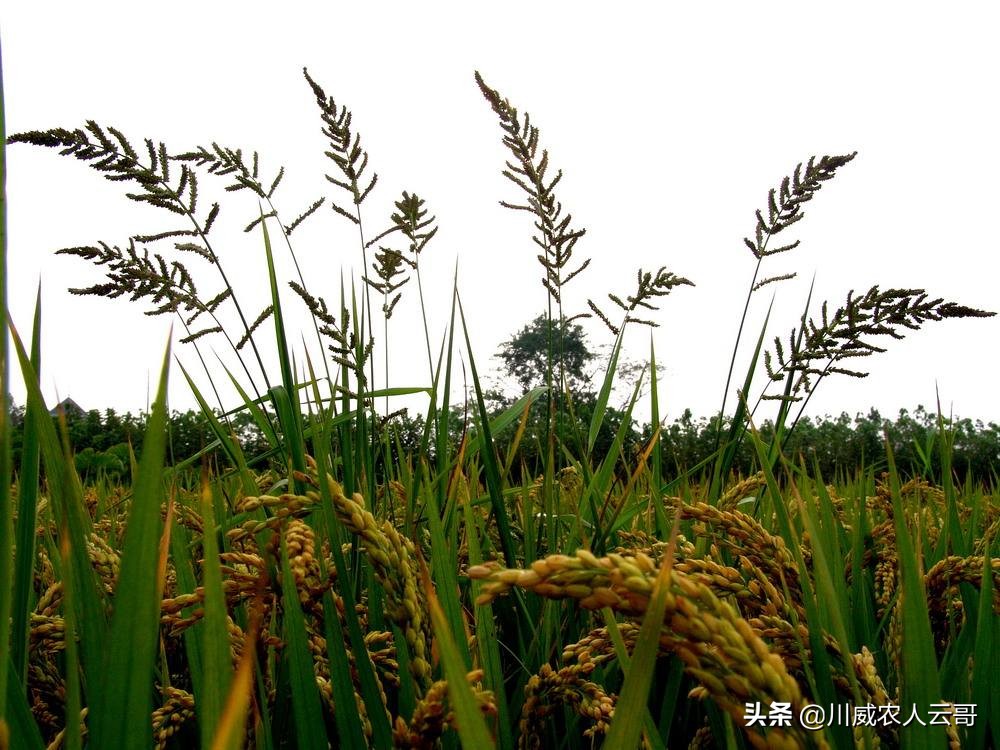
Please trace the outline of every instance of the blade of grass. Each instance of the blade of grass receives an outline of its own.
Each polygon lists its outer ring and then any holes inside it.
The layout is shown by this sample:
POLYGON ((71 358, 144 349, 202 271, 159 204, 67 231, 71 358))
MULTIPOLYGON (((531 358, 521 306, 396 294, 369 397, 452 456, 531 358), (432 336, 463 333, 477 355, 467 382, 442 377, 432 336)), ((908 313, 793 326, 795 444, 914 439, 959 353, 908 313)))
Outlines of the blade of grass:
MULTIPOLYGON (((837 692, 828 653, 822 635, 825 623, 820 611, 815 590, 803 555, 799 536, 792 524, 792 520, 784 498, 778 485, 769 455, 769 448, 764 443, 751 419, 748 433, 765 476, 768 496, 777 519, 780 533, 796 564, 809 633, 809 645, 812 655, 812 663, 804 662, 803 667, 807 680, 818 703, 829 704, 836 702, 837 692)), ((790 596, 786 584, 782 582, 786 597, 790 596)), ((804 645, 800 642, 799 646, 804 652, 804 645)))
MULTIPOLYGON (((170 537, 171 554, 176 580, 176 592, 183 594, 192 594, 198 586, 192 561, 190 535, 187 528, 177 520, 175 516, 170 537)), ((202 644, 197 626, 185 630, 184 635, 185 654, 192 683, 196 712, 198 712, 199 696, 201 692, 202 681, 205 676, 202 655, 202 644)), ((182 610, 181 615, 190 618, 195 608, 193 606, 182 610)))
MULTIPOLYGON (((459 565, 456 554, 457 545, 450 544, 441 520, 436 494, 430 487, 424 492, 425 502, 425 515, 427 520, 431 546, 430 555, 434 580, 437 584, 438 599, 446 615, 452 632, 459 633, 464 632, 464 622, 459 594, 457 572, 459 565)), ((456 645, 468 671, 472 664, 467 639, 463 638, 456 645)))
MULTIPOLYGON (((612 610, 606 607, 601 612, 603 620, 614 647, 617 660, 626 678, 631 668, 632 661, 612 610)), ((665 746, 658 727, 654 722, 647 706, 643 717, 643 729, 647 741, 652 750, 665 750, 665 746)))
POLYGON ((73 578, 76 574, 73 568, 73 561, 69 548, 69 535, 65 532, 61 537, 61 543, 62 581, 65 588, 64 599, 64 641, 65 659, 64 678, 66 698, 65 715, 65 735, 64 739, 67 750, 80 750, 82 746, 81 727, 81 697, 78 648, 76 639, 77 633, 76 615, 72 598, 75 594, 73 583, 73 578))
POLYGON ((194 395, 209 426, 226 455, 238 470, 242 480, 244 492, 251 495, 256 493, 256 487, 251 477, 241 448, 230 432, 225 429, 219 421, 184 366, 178 360, 178 365, 187 382, 192 394, 194 395))
MULTIPOLYGON (((709 490, 710 502, 715 502, 720 494, 734 462, 739 445, 746 430, 744 423, 747 413, 747 399, 765 338, 774 301, 773 296, 760 331, 753 355, 747 370, 742 389, 739 393, 736 409, 731 422, 728 434, 713 465, 712 484, 709 490)), ((720 412, 720 420, 717 426, 718 434, 721 435, 722 425, 720 412)), ((724 401, 729 395, 724 393, 724 401)))
POLYGON ((651 333, 650 338, 650 375, 651 390, 650 394, 651 404, 651 429, 658 431, 654 441, 652 456, 652 484, 650 494, 650 502, 653 508, 656 529, 658 538, 664 538, 668 532, 667 520, 662 505, 662 441, 659 432, 661 428, 658 388, 658 373, 653 338, 651 333))
POLYGON ((73 600, 79 628, 84 672, 97 682, 103 673, 103 655, 107 638, 106 600, 88 556, 86 539, 92 528, 90 516, 85 513, 81 487, 71 461, 67 459, 39 387, 38 380, 15 326, 9 322, 11 338, 17 354, 29 405, 37 429, 41 454, 44 463, 53 514, 60 534, 68 534, 74 570, 80 573, 73 578, 74 593, 73 600))
MULTIPOLYGON (((29 626, 30 613, 34 608, 34 574, 36 562, 36 514, 39 491, 40 467, 40 454, 38 430, 34 414, 26 412, 24 422, 20 469, 18 481, 18 508, 14 565, 13 613, 11 643, 12 662, 19 679, 24 681, 27 673, 29 626)), ((41 293, 39 285, 36 301, 32 336, 31 361, 36 375, 40 374, 41 356, 41 293)), ((26 408, 33 410, 37 405, 33 403, 26 408)))
POLYGON ((201 643, 201 653, 203 673, 200 693, 194 696, 202 747, 209 747, 218 730, 218 724, 230 688, 232 668, 229 634, 226 621, 227 615, 226 600, 224 595, 212 493, 207 476, 203 474, 200 496, 201 501, 203 566, 204 616, 197 626, 201 643))
POLYGON ((285 333, 284 319, 282 314, 279 291, 270 238, 262 207, 260 211, 260 225, 262 230, 267 264, 269 285, 271 298, 274 309, 272 314, 277 345, 282 382, 289 394, 289 399, 294 401, 295 381, 285 333))
MULTIPOLYGON (((372 746, 378 750, 387 750, 393 746, 391 727, 373 665, 369 657, 357 613, 352 574, 343 551, 344 536, 340 522, 334 511, 328 482, 323 481, 329 470, 329 441, 330 417, 321 412, 313 434, 313 453, 317 464, 324 530, 337 574, 336 581, 339 592, 344 603, 343 614, 360 688, 360 694, 372 727, 372 746)), ((328 640, 328 650, 331 654, 331 665, 334 670, 345 670, 339 654, 331 650, 337 647, 328 640)), ((351 729, 343 736, 356 738, 360 727, 351 729)), ((401 637, 396 643, 406 643, 401 637)), ((401 680, 407 680, 409 676, 401 676, 401 680)), ((324 608, 329 607, 325 601, 324 608)), ((311 370, 311 362, 307 360, 311 370)))
POLYGON ((216 734, 209 745, 202 745, 213 750, 238 750, 242 747, 250 701, 253 680, 256 649, 260 629, 261 615, 261 602, 258 598, 255 603, 243 650, 220 716, 218 718, 216 734))
POLYGON ((6 201, 6 136, 3 91, 2 50, 0 50, 0 652, 4 654, 0 658, 0 747, 6 745, 8 737, 7 711, 10 659, 8 659, 11 634, 11 609, 15 591, 13 503, 11 496, 12 463, 9 384, 10 376, 8 341, 6 333, 8 320, 7 283, 7 224, 6 201))
POLYGON ((1000 671, 1000 619, 994 615, 988 583, 993 575, 992 560, 988 546, 985 555, 980 599, 976 622, 976 636, 974 650, 971 702, 978 707, 981 716, 970 731, 968 747, 977 748, 986 746, 986 732, 989 727, 995 747, 1000 745, 1000 701, 997 688, 993 683, 1000 671))
POLYGON ((423 583, 427 594, 432 626, 448 686, 448 693, 451 705, 455 713, 457 729, 463 747, 487 750, 497 747, 487 726, 468 681, 465 663, 457 648, 447 620, 435 594, 426 563, 420 558, 423 583))
MULTIPOLYGON (((487 687, 494 692, 497 702, 497 722, 499 737, 499 744, 502 750, 513 750, 514 744, 499 647, 500 637, 491 604, 475 605, 475 624, 478 649, 487 687)), ((472 510, 469 501, 468 484, 464 476, 460 474, 458 490, 460 504, 463 510, 469 554, 469 565, 481 565, 483 561, 479 538, 482 531, 472 510)), ((473 581, 471 587, 472 601, 476 600, 482 587, 481 581, 473 581)))
POLYGON ((611 351, 608 367, 605 373, 589 426, 587 448, 588 455, 592 453, 605 416, 615 376, 617 372, 617 364, 622 345, 624 325, 617 336, 611 351))
POLYGON ((603 554, 603 545, 605 541, 605 534, 600 525, 601 521, 597 504, 601 503, 602 508, 608 500, 612 487, 615 467, 618 463, 626 438, 631 428, 631 415, 638 398, 643 378, 640 376, 637 380, 610 449, 585 489, 583 496, 587 503, 586 508, 589 512, 589 517, 581 515, 583 519, 593 525, 594 544, 593 551, 597 554, 603 554))
MULTIPOLYGON (((898 560, 901 576, 902 637, 901 650, 902 672, 900 705, 905 706, 929 707, 942 699, 940 687, 938 665, 928 611, 924 578, 906 522, 907 514, 900 491, 900 483, 890 440, 886 435, 885 442, 889 473, 898 560)), ((939 748, 945 744, 945 734, 940 726, 922 726, 914 722, 900 730, 902 746, 916 750, 939 748)))
POLYGON ((671 577, 679 516, 675 521, 669 544, 652 590, 647 610, 643 618, 638 637, 604 745, 605 750, 632 750, 640 746, 640 738, 649 716, 648 703, 659 647, 660 633, 663 628, 671 577))
POLYGON ((3 719, 3 725, 0 729, 0 747, 4 750, 8 748, 31 750, 42 750, 46 747, 42 739, 41 734, 26 698, 26 691, 24 685, 17 677, 12 665, 8 663, 7 676, 8 683, 7 688, 8 703, 6 715, 3 719))
POLYGON ((94 747, 107 747, 144 749, 152 745, 152 729, 149 719, 152 709, 152 682, 159 632, 162 583, 156 574, 163 523, 160 510, 164 492, 162 476, 166 445, 166 405, 170 350, 168 343, 161 370, 159 385, 144 440, 127 523, 104 669, 100 689, 91 696, 90 741, 94 747))
POLYGON ((487 486, 498 528, 505 564, 509 567, 516 567, 517 559, 513 544, 513 538, 506 507, 503 497, 502 484, 488 416, 472 351, 472 347, 461 301, 456 292, 461 321, 466 343, 480 423, 480 446, 483 459, 487 486))
MULTIPOLYGON (((838 643, 842 654, 849 655, 853 653, 840 601, 846 604, 846 592, 842 595, 834 583, 835 572, 844 570, 843 565, 831 568, 822 540, 825 535, 813 508, 803 500, 795 480, 790 479, 790 489, 811 540, 818 540, 812 544, 813 559, 812 564, 817 596, 817 608, 825 630, 831 633, 838 643)), ((852 664, 841 664, 841 670, 848 676, 848 682, 855 705, 862 705, 862 700, 856 674, 852 664)), ((828 728, 835 744, 842 745, 851 741, 852 734, 848 726, 834 726, 828 728)), ((865 727, 864 747, 870 747, 872 738, 865 727)))
POLYGON ((219 361, 242 401, 254 420, 256 427, 260 430, 268 444, 274 446, 278 445, 278 439, 270 419, 260 406, 260 400, 251 398, 230 370, 219 361))
POLYGON ((306 625, 300 604, 294 575, 291 569, 283 536, 281 542, 281 565, 283 612, 283 629, 286 645, 283 656, 288 662, 292 709, 297 748, 301 750, 327 750, 329 745, 326 734, 320 697, 316 683, 312 656, 308 647, 306 625))
MULTIPOLYGON (((323 597, 324 627, 333 693, 334 706, 353 705, 356 698, 349 657, 340 623, 340 617, 330 592, 326 592, 323 597)), ((365 741, 361 721, 356 711, 334 711, 334 718, 341 744, 351 747, 364 747, 365 741)), ((309 408, 309 418, 312 423, 315 446, 313 452, 324 467, 326 463, 326 433, 322 421, 326 415, 319 400, 319 388, 317 383, 313 388, 318 414, 309 408)), ((319 557, 320 576, 325 580, 328 574, 325 557, 319 557)), ((306 358, 310 376, 315 380, 311 358, 307 351, 306 358)), ((410 675, 401 673, 400 681, 408 680, 410 675)), ((345 611, 345 619, 351 615, 345 611)))
POLYGON ((304 449, 302 441, 301 415, 293 367, 289 353, 288 345, 269 233, 262 206, 260 212, 260 224, 263 234, 273 312, 274 329, 281 373, 283 389, 276 386, 269 390, 283 430, 289 460, 295 470, 305 471, 304 449))

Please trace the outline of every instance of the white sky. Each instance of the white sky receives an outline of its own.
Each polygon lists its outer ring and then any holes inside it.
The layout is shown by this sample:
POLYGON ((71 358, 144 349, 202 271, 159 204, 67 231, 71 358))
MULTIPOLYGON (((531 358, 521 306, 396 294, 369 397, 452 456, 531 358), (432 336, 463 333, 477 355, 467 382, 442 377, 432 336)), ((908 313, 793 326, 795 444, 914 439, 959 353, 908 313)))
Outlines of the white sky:
MULTIPOLYGON (((803 241, 794 253, 771 260, 770 273, 799 270, 800 278, 777 287, 773 333, 786 333, 796 320, 815 272, 815 299, 840 304, 850 288, 915 287, 971 306, 999 310, 996 220, 1000 158, 996 81, 1000 11, 993 4, 758 3, 619 4, 613 14, 586 3, 422 4, 275 4, 169 3, 153 16, 132 4, 9 3, 0 12, 8 133, 59 126, 75 128, 89 118, 117 126, 137 143, 150 136, 177 152, 214 141, 261 152, 265 174, 288 167, 275 201, 286 223, 327 190, 325 148, 313 97, 300 72, 304 65, 337 101, 348 106, 381 181, 364 208, 369 236, 385 227, 391 203, 404 188, 424 196, 442 228, 421 259, 434 338, 443 335, 456 259, 479 371, 492 370, 497 346, 545 307, 528 215, 503 210, 496 201, 519 197, 499 172, 505 156, 497 121, 472 80, 476 69, 538 125, 554 166, 565 170, 558 196, 587 233, 576 249, 592 266, 565 290, 568 312, 584 311, 587 297, 631 293, 636 269, 665 266, 697 283, 665 299, 654 335, 658 359, 666 370, 660 395, 672 417, 686 407, 706 416, 717 408, 754 260, 743 244, 771 186, 812 154, 860 153, 808 206, 805 219, 785 234, 803 241)), ((41 278, 44 324, 43 383, 47 398, 70 395, 86 408, 143 409, 150 372, 155 380, 170 320, 143 316, 138 304, 70 296, 65 289, 99 282, 102 275, 83 261, 52 254, 64 246, 126 242, 128 235, 176 227, 163 212, 136 207, 90 168, 47 150, 20 145, 8 149, 9 251, 11 314, 27 337, 36 287, 41 278)), ((1000 319, 932 322, 869 363, 868 380, 832 379, 820 386, 809 413, 932 407, 937 383, 945 406, 962 416, 1000 421, 995 349, 1000 319)), ((360 263, 355 229, 325 208, 292 236, 312 291, 336 302, 341 271, 357 273, 360 263)), ((252 317, 268 300, 261 237, 237 231, 257 212, 255 200, 226 195, 215 245, 252 317)), ((390 328, 393 385, 424 385, 427 371, 415 288, 408 288, 390 328)), ((176 367, 170 395, 175 409, 194 404, 176 367)), ((648 355, 648 331, 636 327, 627 341, 633 359, 648 355)), ((759 294, 751 311, 749 343, 758 330, 770 295, 759 294)), ((177 349, 202 386, 206 380, 189 345, 177 349)), ((220 339, 203 339, 205 353, 232 362, 220 339)), ((204 207, 222 185, 202 179, 204 207)), ((214 275, 204 268, 200 289, 217 292, 214 275)), ((595 344, 608 339, 597 322, 587 325, 595 344)), ((270 327, 258 335, 269 353, 270 327)))

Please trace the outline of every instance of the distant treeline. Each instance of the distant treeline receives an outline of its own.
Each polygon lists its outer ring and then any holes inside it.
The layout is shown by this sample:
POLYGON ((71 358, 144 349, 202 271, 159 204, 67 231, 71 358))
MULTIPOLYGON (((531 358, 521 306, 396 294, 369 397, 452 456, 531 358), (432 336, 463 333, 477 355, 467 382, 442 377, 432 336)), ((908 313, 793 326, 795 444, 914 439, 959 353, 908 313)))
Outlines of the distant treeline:
MULTIPOLYGON (((890 444, 897 467, 907 476, 941 477, 941 431, 937 415, 919 406, 915 411, 901 410, 895 419, 884 418, 875 408, 866 414, 813 417, 803 417, 784 443, 784 454, 792 458, 804 457, 810 470, 815 462, 824 478, 831 481, 839 476, 850 477, 860 469, 873 469, 878 473, 887 468, 886 439, 890 444)), ((1000 462, 1000 425, 967 419, 943 419, 944 434, 951 445, 952 473, 962 480, 969 478, 995 487, 1000 462)), ((716 420, 696 419, 687 410, 682 417, 665 427, 661 437, 664 444, 664 453, 676 474, 678 468, 694 466, 708 455, 716 444, 719 428, 716 420)), ((734 468, 743 475, 751 472, 756 462, 752 445, 742 444, 734 468)), ((763 439, 768 442, 773 436, 773 424, 766 420, 759 428, 763 439)), ((721 429, 728 431, 730 421, 724 420, 721 429)), ((671 467, 664 466, 666 476, 671 467)))
MULTIPOLYGON (((873 408, 868 414, 805 417, 797 424, 784 445, 787 457, 804 457, 811 469, 814 461, 825 479, 852 475, 859 469, 880 471, 887 466, 885 440, 888 436, 898 468, 907 475, 941 476, 941 434, 937 415, 920 407, 913 411, 901 410, 895 419, 886 418, 873 408)), ((147 414, 120 414, 111 408, 103 412, 69 409, 64 419, 78 469, 85 481, 103 473, 110 478, 127 477, 130 445, 139 454, 146 426, 147 414)), ((944 420, 945 434, 952 443, 951 458, 953 473, 960 479, 970 478, 994 487, 1000 462, 1000 425, 967 419, 944 420)), ((663 476, 669 479, 697 465, 713 453, 721 430, 724 438, 730 420, 695 418, 689 410, 662 427, 663 476)), ((190 458, 212 443, 214 436, 200 411, 173 412, 169 422, 171 460, 176 463, 190 458)), ((229 422, 249 458, 263 453, 270 447, 247 413, 230 416, 229 422)), ((392 420, 392 443, 410 454, 418 453, 424 420, 403 415, 392 420)), ((541 441, 541 420, 532 418, 519 444, 520 470, 532 474, 541 441)), ((628 432, 622 459, 626 468, 652 434, 650 426, 633 424, 628 432)), ((12 413, 14 466, 19 467, 25 414, 22 407, 12 413)), ((743 475, 756 470, 752 445, 742 444, 733 467, 743 475)), ((624 415, 612 409, 597 442, 609 447, 624 415)), ((516 424, 494 436, 500 453, 505 453, 515 435, 516 424)), ((586 401, 577 406, 578 431, 586 435, 589 412, 586 401)), ((464 428, 464 417, 457 410, 452 421, 452 440, 458 441, 464 428)), ((774 426, 767 420, 758 427, 764 440, 771 440, 774 426)), ((571 426, 561 425, 561 433, 572 434, 571 426)), ((504 405, 493 403, 497 412, 504 405)))
MULTIPOLYGON (((62 417, 52 413, 51 418, 58 426, 64 421, 69 442, 74 453, 77 470, 85 482, 102 474, 112 479, 127 478, 130 464, 129 455, 130 447, 138 455, 141 451, 148 416, 146 412, 120 414, 112 409, 87 411, 70 407, 63 412, 62 417)), ((189 410, 184 412, 174 411, 171 415, 168 424, 169 435, 168 460, 177 463, 193 456, 212 443, 214 434, 200 411, 189 410)), ((255 455, 268 449, 268 445, 248 414, 243 413, 229 417, 231 428, 235 431, 248 455, 255 455)), ((20 466, 24 429, 25 409, 17 406, 12 413, 12 445, 15 470, 20 466)))

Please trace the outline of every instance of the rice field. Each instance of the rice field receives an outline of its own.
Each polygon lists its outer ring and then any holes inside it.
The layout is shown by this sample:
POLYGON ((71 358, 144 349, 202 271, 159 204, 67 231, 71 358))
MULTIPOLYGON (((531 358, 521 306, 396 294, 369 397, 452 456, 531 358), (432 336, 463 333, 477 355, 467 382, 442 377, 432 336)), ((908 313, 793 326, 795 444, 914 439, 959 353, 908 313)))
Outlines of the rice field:
MULTIPOLYGON (((667 269, 638 270, 634 288, 589 301, 585 312, 606 325, 614 343, 591 417, 577 419, 560 350, 549 346, 545 382, 499 414, 488 411, 458 287, 443 342, 426 335, 428 404, 419 450, 402 451, 386 401, 415 390, 393 386, 375 372, 373 350, 389 346, 388 323, 402 292, 418 295, 423 312, 420 254, 432 250, 437 225, 422 197, 403 191, 384 227, 371 226, 357 248, 370 275, 331 293, 277 273, 275 254, 296 252, 294 230, 322 210, 362 227, 361 206, 377 184, 349 111, 305 72, 325 137, 330 193, 291 218, 274 208, 283 173, 261 175, 257 155, 214 143, 179 152, 158 141, 135 142, 108 124, 0 135, 7 146, 49 148, 123 186, 127 198, 162 210, 177 229, 134 236, 129 247, 101 244, 62 251, 103 268, 105 282, 75 291, 177 318, 176 343, 194 362, 208 337, 237 356, 241 369, 224 375, 241 393, 240 403, 216 405, 166 348, 141 454, 131 454, 130 483, 83 485, 38 383, 40 308, 33 325, 4 318, 0 482, 0 748, 566 748, 982 748, 998 746, 1000 695, 990 683, 1000 672, 1000 508, 993 490, 951 472, 948 424, 940 422, 938 478, 913 477, 889 459, 885 472, 859 466, 853 477, 822 477, 811 459, 782 450, 815 389, 863 373, 867 356, 883 356, 884 341, 929 325, 970 325, 992 313, 910 289, 875 287, 839 302, 813 304, 786 339, 784 324, 740 322, 720 407, 733 426, 701 463, 667 482, 658 429, 637 453, 624 451, 624 426, 605 453, 596 452, 626 333, 655 324, 663 297, 698 293, 692 281, 667 269), (198 202, 198 181, 220 181, 228 192, 249 191, 262 206, 247 228, 267 264, 271 303, 262 311, 245 309, 211 233, 220 206, 198 202), (198 457, 173 466, 167 460, 167 381, 184 377, 215 437, 198 457), (19 376, 29 394, 21 462, 11 466, 7 380, 19 376), (262 455, 245 455, 228 422, 233 412, 249 413, 270 446, 262 455), (533 404, 546 407, 539 464, 525 465, 519 450, 533 404), (289 331, 281 290, 309 312, 310 330, 289 331), (748 477, 731 471, 737 448, 750 445, 758 464, 748 477), (473 396, 455 404, 462 355, 473 396), (749 362, 736 361, 745 337, 758 343, 749 362), (756 428, 765 413, 776 426, 766 442, 756 428), (501 451, 493 434, 513 427, 515 438, 501 451), (457 407, 464 420, 457 438, 449 426, 457 407), (294 347, 303 338, 316 344, 313 356, 294 347), (750 390, 761 372, 768 383, 761 394, 750 390)), ((550 320, 567 325, 564 290, 590 263, 576 246, 585 233, 556 199, 559 178, 530 119, 477 74, 475 83, 497 120, 509 161, 499 167, 511 182, 503 205, 522 214, 542 270, 550 320)), ((757 262, 746 304, 789 277, 767 274, 769 256, 795 251, 797 225, 823 187, 856 156, 810 157, 768 192, 744 243, 757 262)), ((656 351, 650 347, 645 383, 653 383, 648 414, 637 414, 638 385, 624 412, 660 426, 656 351)))

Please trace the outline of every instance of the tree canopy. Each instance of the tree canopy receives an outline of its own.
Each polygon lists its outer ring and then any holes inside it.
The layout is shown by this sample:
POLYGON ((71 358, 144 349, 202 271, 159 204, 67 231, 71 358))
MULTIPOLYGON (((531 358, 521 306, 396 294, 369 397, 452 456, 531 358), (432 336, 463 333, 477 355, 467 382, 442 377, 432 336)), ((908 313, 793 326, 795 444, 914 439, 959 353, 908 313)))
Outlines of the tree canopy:
POLYGON ((526 325, 509 340, 502 343, 498 354, 506 374, 516 380, 523 393, 547 381, 547 362, 553 362, 553 378, 558 378, 560 362, 570 390, 577 390, 585 386, 588 380, 585 367, 594 356, 587 344, 585 334, 580 324, 561 322, 542 314, 526 325))

